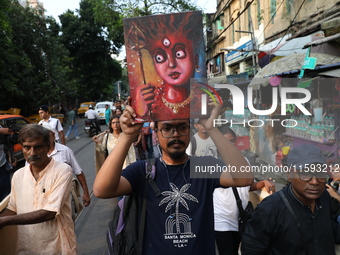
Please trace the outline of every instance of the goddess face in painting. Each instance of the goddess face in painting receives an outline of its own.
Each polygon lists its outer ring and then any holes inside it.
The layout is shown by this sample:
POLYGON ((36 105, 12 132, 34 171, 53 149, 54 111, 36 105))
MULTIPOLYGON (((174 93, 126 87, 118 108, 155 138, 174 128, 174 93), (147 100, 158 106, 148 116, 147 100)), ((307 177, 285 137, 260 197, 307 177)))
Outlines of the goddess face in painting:
POLYGON ((185 36, 181 35, 168 35, 158 41, 153 45, 152 54, 155 67, 156 70, 161 79, 167 84, 174 86, 180 86, 188 83, 193 76, 196 64, 195 57, 192 47, 192 42, 188 40, 185 36))

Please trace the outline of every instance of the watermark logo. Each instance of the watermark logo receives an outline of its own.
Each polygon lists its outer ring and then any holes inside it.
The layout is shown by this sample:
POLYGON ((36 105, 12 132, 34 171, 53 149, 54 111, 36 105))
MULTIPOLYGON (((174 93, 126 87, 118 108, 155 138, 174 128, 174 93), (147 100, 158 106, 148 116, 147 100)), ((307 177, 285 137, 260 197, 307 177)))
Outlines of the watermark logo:
MULTIPOLYGON (((280 97, 281 115, 285 116, 287 111, 287 106, 298 109, 305 115, 312 115, 306 108, 303 104, 307 103, 311 99, 311 95, 310 91, 304 88, 292 87, 283 87, 279 89, 276 87, 272 87, 272 103, 270 109, 260 110, 255 108, 253 104, 254 100, 252 87, 247 87, 247 98, 246 100, 244 94, 240 88, 234 85, 228 84, 216 84, 215 87, 217 89, 228 89, 233 99, 233 115, 244 115, 245 107, 245 99, 249 110, 252 114, 261 116, 273 114, 276 110, 278 106, 278 99, 280 97), (298 98, 292 98, 292 96, 288 96, 288 94, 300 94, 298 98)), ((278 119, 264 119, 266 120, 257 119, 245 120, 236 122, 232 120, 222 119, 217 119, 214 121, 214 125, 227 124, 228 122, 231 126, 234 125, 241 125, 246 126, 246 124, 251 127, 260 127, 264 126, 265 122, 270 122, 273 127, 275 122, 279 121, 283 127, 293 127, 298 124, 295 120, 291 119, 280 120, 278 119)), ((206 116, 207 112, 207 94, 203 94, 202 99, 201 114, 206 116)))
MULTIPOLYGON (((307 103, 311 98, 311 94, 309 90, 303 88, 289 87, 285 87, 280 89, 279 93, 281 100, 281 115, 286 115, 287 106, 292 104, 296 106, 304 115, 312 115, 305 107, 302 103, 307 103), (286 95, 290 93, 300 93, 306 96, 303 98, 288 98, 286 95)), ((245 98, 243 93, 241 89, 234 85, 226 84, 216 84, 214 88, 228 89, 231 93, 234 99, 233 102, 233 115, 244 115, 244 104, 245 98)), ((272 89, 272 105, 270 109, 264 110, 259 110, 254 108, 253 103, 253 89, 250 87, 248 87, 247 95, 247 101, 250 112, 256 115, 269 115, 273 113, 276 109, 278 105, 278 88, 274 87, 272 89)), ((204 93, 202 96, 202 107, 201 111, 203 115, 207 111, 206 107, 207 97, 204 93)))

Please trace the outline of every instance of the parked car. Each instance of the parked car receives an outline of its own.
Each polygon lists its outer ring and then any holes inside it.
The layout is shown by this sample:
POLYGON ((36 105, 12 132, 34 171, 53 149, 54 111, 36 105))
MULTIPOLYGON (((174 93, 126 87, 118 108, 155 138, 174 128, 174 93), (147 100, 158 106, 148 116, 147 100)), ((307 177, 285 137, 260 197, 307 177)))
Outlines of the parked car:
POLYGON ((0 115, 0 125, 4 128, 9 128, 13 131, 15 131, 11 134, 7 135, 3 135, 2 143, 6 142, 8 146, 13 146, 13 154, 14 156, 17 160, 19 162, 24 160, 24 157, 22 152, 22 148, 20 144, 18 144, 17 140, 18 132, 23 126, 30 123, 26 118, 20 115, 0 115))
POLYGON ((96 105, 94 110, 98 113, 99 117, 99 121, 101 122, 105 122, 105 105, 109 105, 109 107, 112 111, 113 107, 113 102, 107 101, 103 101, 105 102, 98 102, 96 105))
MULTIPOLYGON (((65 118, 64 114, 61 114, 57 108, 53 107, 49 107, 49 112, 51 116, 51 117, 59 119, 62 125, 64 122, 64 118, 65 118)), ((38 113, 38 106, 37 108, 31 111, 31 116, 30 114, 27 118, 30 122, 34 124, 38 124, 41 119, 38 113)))
POLYGON ((94 108, 96 104, 95 102, 83 102, 85 103, 81 103, 80 106, 77 111, 77 115, 80 117, 83 117, 86 111, 88 110, 90 105, 92 105, 94 108))

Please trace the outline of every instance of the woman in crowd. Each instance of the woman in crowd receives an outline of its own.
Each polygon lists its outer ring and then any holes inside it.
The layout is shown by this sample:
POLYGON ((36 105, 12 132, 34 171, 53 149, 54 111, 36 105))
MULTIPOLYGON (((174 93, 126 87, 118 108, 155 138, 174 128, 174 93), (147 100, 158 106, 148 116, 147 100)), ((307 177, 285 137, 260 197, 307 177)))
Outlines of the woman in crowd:
POLYGON ((115 108, 117 109, 113 110, 113 115, 122 115, 123 111, 119 108, 115 108))
MULTIPOLYGON (((110 120, 109 131, 105 131, 106 134, 100 134, 96 136, 95 135, 92 139, 97 145, 99 149, 102 153, 105 153, 107 149, 107 153, 110 154, 118 142, 119 139, 121 134, 121 129, 119 120, 120 116, 121 115, 113 115, 110 120), (103 136, 103 139, 100 139, 100 136, 103 136)), ((124 163, 123 168, 124 168, 128 165, 136 161, 136 156, 135 151, 133 145, 130 146, 130 147, 124 163)))

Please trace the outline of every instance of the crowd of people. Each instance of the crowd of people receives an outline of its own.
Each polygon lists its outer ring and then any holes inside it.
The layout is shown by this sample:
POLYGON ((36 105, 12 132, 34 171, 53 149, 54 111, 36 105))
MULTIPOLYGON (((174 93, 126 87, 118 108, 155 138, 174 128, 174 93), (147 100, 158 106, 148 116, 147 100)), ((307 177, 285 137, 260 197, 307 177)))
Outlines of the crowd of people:
MULTIPOLYGON (((96 143, 97 149, 107 157, 111 152, 115 146, 118 142, 120 135, 122 131, 120 125, 120 118, 125 108, 125 104, 124 100, 116 100, 112 109, 109 108, 109 105, 105 105, 105 121, 108 129, 100 133, 91 139, 96 143)), ((155 157, 154 152, 154 146, 158 145, 156 136, 152 132, 152 126, 153 124, 149 122, 144 122, 145 129, 141 130, 138 137, 134 143, 132 144, 130 148, 123 166, 124 168, 128 165, 138 160, 146 160, 144 159, 155 157)), ((103 163, 101 161, 100 165, 103 163)))
MULTIPOLYGON (((340 243, 339 214, 340 197, 332 184, 327 182, 329 178, 328 173, 313 173, 308 171, 309 166, 326 165, 326 160, 319 149, 311 145, 304 145, 292 148, 285 163, 292 167, 287 176, 289 184, 278 193, 273 182, 266 180, 256 181, 251 173, 233 172, 223 172, 219 178, 190 178, 190 165, 232 165, 238 168, 251 164, 235 147, 236 133, 224 124, 219 128, 213 126, 213 120, 219 113, 220 107, 215 105, 209 119, 175 120, 140 123, 133 122, 135 114, 132 107, 115 104, 115 109, 110 111, 110 117, 107 130, 92 138, 97 148, 105 157, 94 183, 93 192, 98 198, 121 197, 132 192, 143 195, 144 183, 139 181, 144 178, 145 168, 144 159, 156 157, 157 178, 155 182, 162 192, 162 196, 157 198, 148 193, 147 214, 143 250, 143 254, 171 254, 175 252, 182 254, 215 254, 215 244, 219 255, 254 254, 335 254, 335 244, 340 243), (258 205, 247 224, 242 236, 239 232, 239 210, 232 186, 236 188, 244 209, 249 201, 249 192, 264 188, 270 195, 258 205), (175 235, 178 242, 172 241, 175 235), (179 241, 185 245, 179 246, 179 241)), ((38 110, 43 119, 38 125, 30 124, 21 129, 19 138, 27 164, 15 172, 12 179, 12 186, 0 185, 7 195, 11 191, 9 203, 6 209, 0 213, 0 229, 9 225, 18 225, 18 239, 17 252, 32 252, 36 254, 76 254, 76 240, 69 197, 76 176, 83 190, 82 205, 89 206, 91 202, 86 178, 71 149, 62 144, 64 136, 62 127, 58 121, 50 117, 46 106, 41 106, 38 110), (40 238, 31 238, 39 234, 40 238)), ((16 164, 5 153, 4 149, 0 146, 0 180, 5 181, 8 168, 16 164)), ((71 118, 67 137, 76 124, 75 119, 71 118)), ((8 129, 0 127, 0 133, 9 133, 8 129)), ((340 180, 339 174, 333 176, 335 181, 340 180)))

